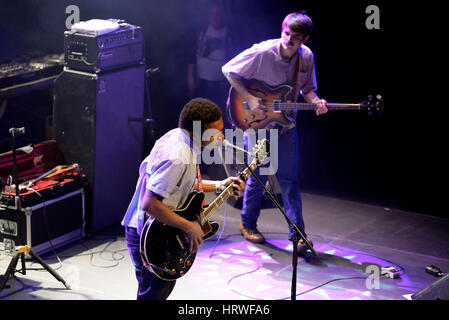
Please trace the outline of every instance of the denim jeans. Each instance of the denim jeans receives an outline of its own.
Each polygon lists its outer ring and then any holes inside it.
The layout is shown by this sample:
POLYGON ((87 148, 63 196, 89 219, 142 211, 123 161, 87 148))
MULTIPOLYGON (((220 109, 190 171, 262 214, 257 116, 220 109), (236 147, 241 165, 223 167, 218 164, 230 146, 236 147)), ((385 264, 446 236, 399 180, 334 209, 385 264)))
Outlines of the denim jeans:
POLYGON ((137 300, 166 300, 174 288, 176 281, 166 281, 159 278, 144 266, 140 254, 140 237, 137 232, 137 228, 125 227, 125 236, 129 253, 135 269, 135 274, 138 284, 137 300))
MULTIPOLYGON (((299 149, 297 133, 297 128, 294 128, 281 135, 279 134, 278 139, 273 139, 267 132, 267 137, 270 141, 270 163, 277 168, 276 174, 281 188, 283 207, 288 216, 306 238, 305 228, 302 213, 302 204, 299 186, 299 149), (273 158, 277 156, 277 165, 273 158)), ((241 220, 244 227, 250 229, 255 229, 257 226, 257 220, 260 214, 262 198, 264 191, 262 187, 252 174, 247 178, 243 199, 243 207, 241 213, 241 220)), ((254 139, 245 133, 245 147, 250 150, 255 143, 254 139)), ((259 167, 254 171, 264 184, 267 182, 268 176, 259 173, 266 167, 259 167)), ((295 234, 294 229, 289 226, 289 239, 295 234)), ((260 139, 259 135, 256 139, 260 139)))

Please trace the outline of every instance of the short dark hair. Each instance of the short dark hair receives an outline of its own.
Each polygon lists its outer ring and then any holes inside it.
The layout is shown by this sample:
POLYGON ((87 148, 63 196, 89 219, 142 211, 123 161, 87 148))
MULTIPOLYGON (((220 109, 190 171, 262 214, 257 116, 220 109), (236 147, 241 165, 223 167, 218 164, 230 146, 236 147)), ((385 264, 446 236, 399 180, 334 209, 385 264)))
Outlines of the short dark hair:
POLYGON ((302 34, 304 38, 308 36, 312 33, 313 23, 311 19, 306 13, 304 10, 303 11, 290 13, 284 19, 282 24, 282 28, 284 28, 284 26, 288 26, 293 32, 302 34))
POLYGON ((194 98, 187 103, 183 108, 180 114, 178 123, 178 127, 186 130, 190 132, 194 131, 193 130, 193 121, 201 121, 201 134, 206 130, 205 125, 212 123, 219 120, 222 116, 220 108, 214 103, 208 99, 202 98, 194 98))

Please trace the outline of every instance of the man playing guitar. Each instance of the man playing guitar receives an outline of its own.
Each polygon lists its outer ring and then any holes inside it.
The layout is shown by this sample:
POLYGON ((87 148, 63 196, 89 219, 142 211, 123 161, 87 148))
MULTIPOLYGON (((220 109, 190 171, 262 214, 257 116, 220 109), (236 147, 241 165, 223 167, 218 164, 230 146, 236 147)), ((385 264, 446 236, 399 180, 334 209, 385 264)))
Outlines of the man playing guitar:
MULTIPOLYGON (((175 213, 175 209, 181 206, 193 190, 199 190, 203 192, 220 192, 228 186, 232 186, 235 195, 240 195, 240 189, 244 187, 244 183, 237 177, 230 177, 221 181, 202 180, 199 171, 199 166, 202 148, 222 138, 223 123, 220 108, 210 100, 196 97, 186 104, 182 110, 179 119, 178 127, 169 131, 157 140, 149 155, 141 163, 136 188, 122 222, 125 229, 125 235, 130 256, 134 266, 138 287, 137 300, 165 300, 173 290, 176 281, 168 281, 160 278, 142 263, 140 243, 142 230, 147 222, 157 221, 168 226, 181 230, 188 238, 187 251, 196 252, 203 241, 204 234, 199 221, 191 221, 175 213), (207 130, 212 130, 216 132, 217 136, 211 136, 209 140, 202 140, 203 133, 207 130), (194 122, 200 122, 200 128, 194 129, 194 122)), ((161 251, 169 249, 162 246, 161 251)))
MULTIPOLYGON (((255 79, 263 82, 269 86, 289 85, 293 87, 290 99, 296 101, 300 93, 307 102, 316 104, 316 114, 320 115, 328 111, 325 100, 319 98, 315 92, 317 88, 313 52, 303 44, 309 39, 313 24, 311 19, 303 12, 295 12, 286 16, 282 24, 281 38, 264 41, 253 46, 239 54, 223 66, 222 70, 231 85, 245 100, 249 109, 263 116, 267 109, 261 98, 251 94, 245 85, 246 80, 255 79)), ((277 173, 282 192, 283 203, 287 214, 305 236, 301 198, 299 190, 299 152, 297 132, 293 123, 288 129, 284 128, 279 138, 278 154, 279 166, 277 173)), ((263 189, 251 175, 246 184, 244 194, 240 228, 242 235, 249 241, 259 243, 265 240, 263 236, 257 229, 257 220, 260 213, 260 208, 263 189)), ((298 253, 302 254, 307 250, 307 246, 301 241, 298 245, 298 253)), ((267 182, 267 176, 260 176, 263 183, 267 182)), ((294 230, 290 230, 290 237, 293 236, 294 230)), ((245 142, 249 142, 246 135, 245 142)))

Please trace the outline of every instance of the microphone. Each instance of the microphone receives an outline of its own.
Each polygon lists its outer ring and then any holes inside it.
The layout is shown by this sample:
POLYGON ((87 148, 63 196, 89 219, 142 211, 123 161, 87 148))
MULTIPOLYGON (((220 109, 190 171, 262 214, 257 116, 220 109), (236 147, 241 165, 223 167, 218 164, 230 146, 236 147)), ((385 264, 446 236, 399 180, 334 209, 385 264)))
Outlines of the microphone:
POLYGON ((9 131, 10 134, 14 135, 18 133, 23 134, 25 134, 25 127, 20 127, 22 128, 10 128, 9 131))
POLYGON ((229 142, 228 140, 224 139, 222 142, 223 147, 226 148, 230 147, 237 150, 244 152, 252 156, 253 157, 255 157, 256 156, 252 153, 251 153, 244 149, 234 145, 229 142))

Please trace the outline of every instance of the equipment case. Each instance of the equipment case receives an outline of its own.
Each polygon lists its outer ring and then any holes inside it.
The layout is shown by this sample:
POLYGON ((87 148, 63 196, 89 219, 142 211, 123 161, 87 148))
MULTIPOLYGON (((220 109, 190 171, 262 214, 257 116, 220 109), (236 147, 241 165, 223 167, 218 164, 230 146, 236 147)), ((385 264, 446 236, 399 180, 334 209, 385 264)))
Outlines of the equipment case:
POLYGON ((85 233, 85 208, 84 189, 83 188, 64 194, 56 198, 28 207, 23 207, 19 213, 15 207, 0 201, 0 243, 2 243, 4 251, 12 254, 18 245, 29 245, 36 254, 44 253, 84 237, 85 233))

